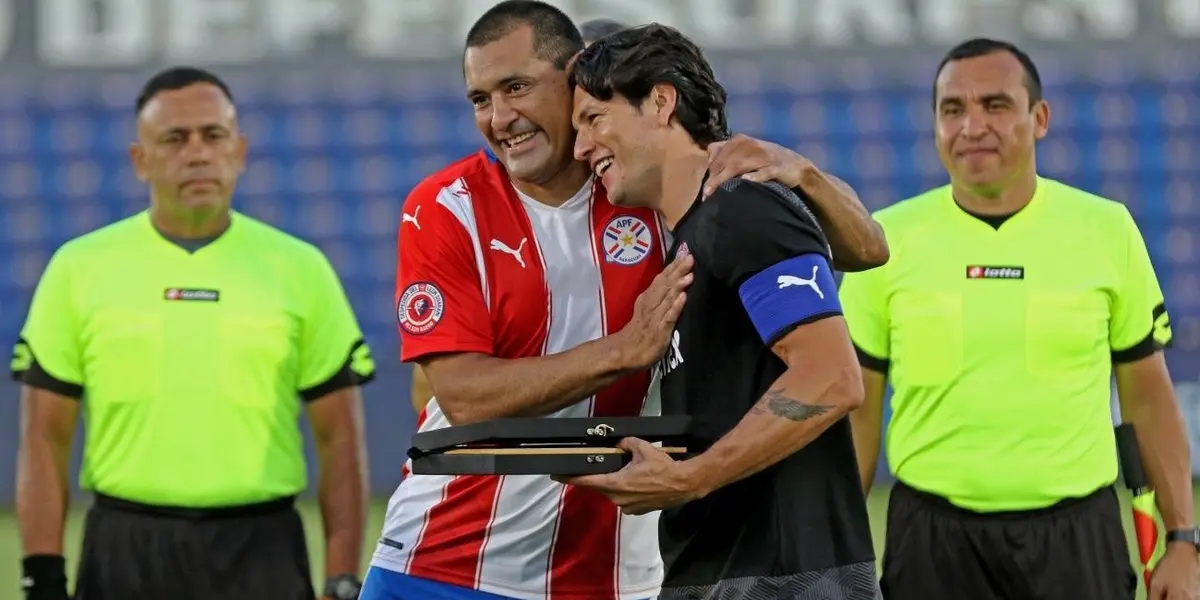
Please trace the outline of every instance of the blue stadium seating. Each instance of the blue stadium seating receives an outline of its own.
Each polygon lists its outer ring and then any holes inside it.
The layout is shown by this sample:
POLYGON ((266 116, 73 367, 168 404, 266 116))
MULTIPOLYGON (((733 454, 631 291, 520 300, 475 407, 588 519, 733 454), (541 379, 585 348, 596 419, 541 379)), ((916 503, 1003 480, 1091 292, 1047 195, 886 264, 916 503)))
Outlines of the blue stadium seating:
MULTIPOLYGON (((424 175, 479 146, 470 108, 463 98, 458 70, 441 66, 404 66, 402 78, 367 69, 323 73, 300 71, 236 73, 230 78, 252 146, 252 159, 236 203, 241 210, 319 244, 341 273, 371 343, 379 349, 396 346, 392 298, 396 223, 405 194, 424 175)), ((1173 312, 1177 339, 1193 380, 1200 374, 1200 280, 1200 83, 1194 64, 1181 55, 1158 65, 1126 68, 1120 57, 1097 57, 1092 67, 1046 62, 1047 95, 1054 107, 1051 136, 1039 148, 1042 173, 1129 204, 1144 232, 1173 312)), ((126 152, 133 133, 131 102, 142 80, 126 73, 83 80, 69 76, 51 77, 35 86, 0 83, 0 261, 10 267, 0 274, 0 336, 10 340, 18 330, 32 290, 50 253, 63 241, 143 208, 146 194, 130 173, 126 152)), ((734 129, 792 146, 854 185, 873 209, 945 181, 933 147, 928 64, 909 70, 890 70, 853 58, 833 64, 799 60, 767 62, 728 59, 717 66, 731 92, 730 115, 734 129)))

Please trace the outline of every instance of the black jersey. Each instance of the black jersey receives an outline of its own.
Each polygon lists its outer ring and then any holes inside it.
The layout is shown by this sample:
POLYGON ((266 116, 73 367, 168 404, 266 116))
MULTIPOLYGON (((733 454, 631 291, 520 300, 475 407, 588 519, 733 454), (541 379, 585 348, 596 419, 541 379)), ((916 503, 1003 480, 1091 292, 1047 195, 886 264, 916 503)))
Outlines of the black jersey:
MULTIPOLYGON (((841 313, 829 260, 829 246, 812 213, 796 194, 780 185, 732 179, 706 200, 696 202, 675 228, 670 260, 687 251, 695 260, 693 284, 667 351, 659 365, 663 415, 691 414, 700 451, 732 429, 787 368, 769 346, 800 325, 841 313)), ((757 474, 719 489, 702 499, 661 513, 660 545, 667 568, 663 598, 875 598, 874 553, 849 422, 844 418, 801 450, 757 474)))

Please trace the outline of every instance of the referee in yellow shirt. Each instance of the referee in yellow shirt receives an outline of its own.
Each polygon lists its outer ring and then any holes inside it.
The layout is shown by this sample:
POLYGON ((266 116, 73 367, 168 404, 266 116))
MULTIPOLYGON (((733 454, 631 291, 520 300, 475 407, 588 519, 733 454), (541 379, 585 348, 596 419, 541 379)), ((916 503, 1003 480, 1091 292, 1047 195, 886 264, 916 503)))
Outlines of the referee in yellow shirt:
POLYGON ((1034 143, 1047 134, 1051 116, 1034 63, 1021 50, 1004 42, 976 38, 952 49, 939 66, 934 91, 937 147, 952 183, 877 212, 893 253, 885 267, 846 275, 840 292, 845 314, 862 366, 867 400, 851 417, 864 486, 869 489, 879 452, 885 381, 894 386, 886 455, 897 480, 890 498, 881 588, 888 600, 996 599, 1097 600, 1134 599, 1136 585, 1114 487, 1118 469, 1110 406, 1110 380, 1115 370, 1123 419, 1138 428, 1145 462, 1168 532, 1167 552, 1154 576, 1150 599, 1195 598, 1199 573, 1188 442, 1161 349, 1172 339, 1162 295, 1141 236, 1126 207, 1036 175, 1034 143))
POLYGON ((303 408, 312 423, 320 465, 319 497, 324 523, 328 585, 324 595, 334 600, 356 599, 364 523, 366 476, 359 386, 374 377, 373 362, 334 269, 317 248, 231 210, 230 201, 247 152, 229 90, 216 76, 201 70, 177 67, 154 76, 137 100, 137 140, 129 150, 134 168, 151 192, 149 210, 66 243, 52 257, 38 285, 14 357, 14 374, 23 384, 17 499, 26 597, 30 600, 67 599, 62 528, 68 500, 68 456, 78 415, 86 416, 81 485, 96 496, 86 521, 75 595, 76 600, 308 600, 314 597, 303 529, 292 500, 307 486, 302 439, 297 423, 303 408))

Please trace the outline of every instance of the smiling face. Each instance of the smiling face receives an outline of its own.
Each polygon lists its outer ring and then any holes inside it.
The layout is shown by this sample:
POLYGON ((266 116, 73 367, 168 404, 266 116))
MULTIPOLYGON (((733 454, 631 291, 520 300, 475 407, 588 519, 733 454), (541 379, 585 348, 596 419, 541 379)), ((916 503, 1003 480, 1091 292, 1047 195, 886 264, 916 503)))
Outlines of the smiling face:
POLYGON ((939 155, 952 180, 985 193, 996 193, 1025 170, 1034 168, 1034 144, 1047 134, 1049 115, 1048 105, 1043 99, 1031 104, 1025 69, 1015 56, 1007 52, 994 52, 981 56, 951 61, 940 72, 935 86, 936 142, 939 155))
POLYGON ((199 83, 176 90, 163 91, 148 102, 138 117, 138 140, 129 151, 137 177, 151 187, 155 199, 184 210, 209 212, 228 209, 236 182, 245 165, 246 141, 238 131, 235 108, 223 91, 212 84, 199 83))
POLYGON ((595 98, 578 86, 575 91, 573 122, 577 129, 575 159, 586 162, 605 187, 610 203, 619 206, 653 206, 662 187, 662 164, 665 153, 665 134, 669 129, 669 117, 663 118, 656 100, 661 100, 660 85, 640 106, 635 106, 619 94, 606 101, 595 98))
POLYGON ((477 127, 492 150, 514 179, 544 185, 571 165, 574 134, 570 121, 571 97, 566 73, 551 62, 539 57, 535 47, 535 34, 531 26, 521 26, 494 42, 467 49, 464 58, 464 73, 468 90, 467 95, 473 107, 477 127))

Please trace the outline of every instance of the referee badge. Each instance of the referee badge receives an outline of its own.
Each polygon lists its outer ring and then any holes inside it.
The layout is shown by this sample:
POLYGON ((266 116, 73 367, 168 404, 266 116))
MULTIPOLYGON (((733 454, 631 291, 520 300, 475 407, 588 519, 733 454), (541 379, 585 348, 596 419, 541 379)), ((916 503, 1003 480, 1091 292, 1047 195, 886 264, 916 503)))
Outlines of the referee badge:
POLYGON ((398 302, 397 313, 399 323, 402 329, 411 335, 425 335, 434 329, 440 321, 444 311, 444 299, 442 293, 432 282, 417 282, 408 286, 402 294, 398 302))
POLYGON ((651 228, 640 218, 625 215, 616 217, 610 220, 603 230, 601 241, 607 262, 614 263, 624 266, 629 266, 639 263, 648 256, 653 246, 653 238, 651 228))

